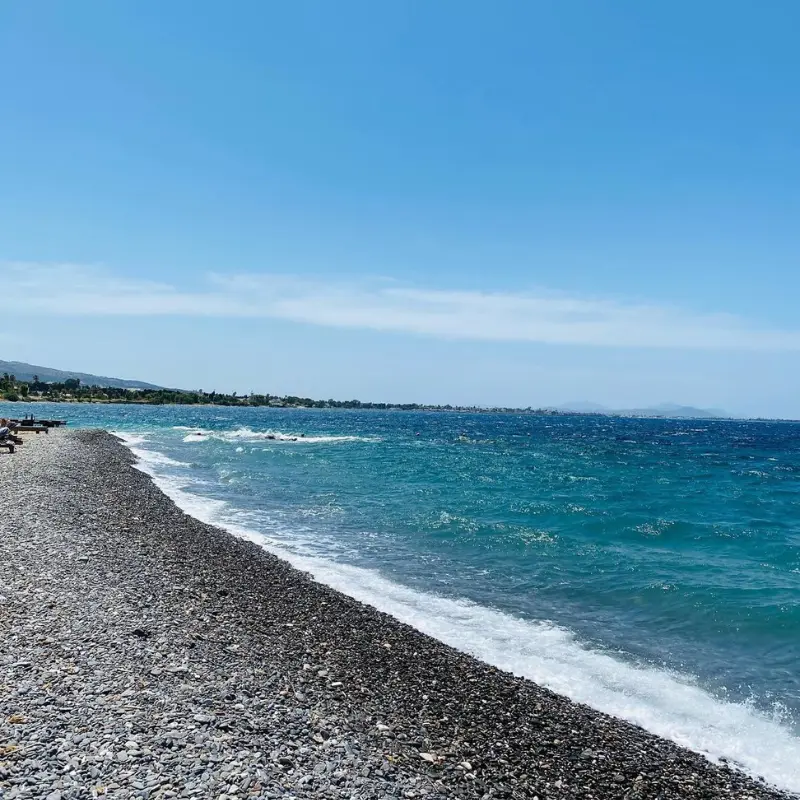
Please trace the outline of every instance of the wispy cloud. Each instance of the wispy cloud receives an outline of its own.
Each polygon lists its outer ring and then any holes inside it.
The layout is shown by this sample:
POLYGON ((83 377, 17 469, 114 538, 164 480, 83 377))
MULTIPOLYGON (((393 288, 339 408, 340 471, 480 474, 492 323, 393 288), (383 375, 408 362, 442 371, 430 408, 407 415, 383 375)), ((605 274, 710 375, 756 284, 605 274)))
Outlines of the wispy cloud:
POLYGON ((402 332, 438 338, 627 347, 775 350, 800 350, 800 330, 768 329, 727 313, 697 313, 668 306, 569 296, 548 292, 485 292, 414 288, 383 280, 345 283, 310 280, 271 274, 205 275, 200 289, 190 290, 165 283, 125 278, 103 269, 64 264, 7 263, 0 265, 0 279, 10 292, 13 310, 27 314, 252 317, 274 318, 321 326, 402 332))

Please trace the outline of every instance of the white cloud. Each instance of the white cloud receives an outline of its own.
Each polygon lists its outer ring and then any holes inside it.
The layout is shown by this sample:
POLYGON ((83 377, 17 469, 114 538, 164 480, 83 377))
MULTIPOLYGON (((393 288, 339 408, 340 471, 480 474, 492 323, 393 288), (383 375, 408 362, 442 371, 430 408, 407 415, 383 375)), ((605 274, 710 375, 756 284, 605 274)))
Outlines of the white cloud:
POLYGON ((402 332, 448 339, 495 341, 512 341, 621 347, 634 347, 800 351, 800 330, 765 329, 730 314, 702 314, 666 306, 567 296, 549 292, 490 292, 420 289, 386 281, 347 283, 316 281, 270 274, 212 275, 204 277, 202 289, 189 291, 169 284, 121 277, 102 269, 72 265, 0 264, 0 276, 14 311, 26 314, 253 317, 273 318, 322 326, 402 332))

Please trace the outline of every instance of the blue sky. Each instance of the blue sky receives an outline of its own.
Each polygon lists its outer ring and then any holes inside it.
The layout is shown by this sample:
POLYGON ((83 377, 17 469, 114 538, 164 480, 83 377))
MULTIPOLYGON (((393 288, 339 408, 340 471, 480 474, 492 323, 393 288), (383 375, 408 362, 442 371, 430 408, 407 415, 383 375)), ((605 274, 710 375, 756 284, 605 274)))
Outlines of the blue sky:
POLYGON ((3 358, 184 386, 383 400, 535 405, 590 400, 618 407, 672 401, 725 408, 736 413, 800 417, 800 225, 800 53, 795 44, 800 8, 795 2, 475 2, 102 2, 43 2, 0 6, 0 275, 8 293, 0 328, 3 358))

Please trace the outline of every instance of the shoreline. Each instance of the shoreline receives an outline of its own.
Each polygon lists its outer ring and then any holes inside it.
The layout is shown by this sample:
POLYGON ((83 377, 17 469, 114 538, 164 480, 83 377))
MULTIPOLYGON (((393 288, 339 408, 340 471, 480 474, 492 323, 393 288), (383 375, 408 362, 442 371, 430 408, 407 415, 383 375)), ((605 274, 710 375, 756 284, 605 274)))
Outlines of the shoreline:
POLYGON ((490 407, 442 407, 421 405, 413 408, 406 408, 401 404, 381 408, 371 407, 370 403, 363 407, 323 407, 300 405, 275 406, 243 403, 157 403, 144 401, 51 399, 47 398, 21 398, 17 400, 0 399, 0 403, 7 403, 12 406, 29 404, 122 406, 144 406, 178 408, 258 408, 278 411, 349 412, 463 414, 502 414, 541 417, 591 417, 630 420, 652 420, 682 422, 738 422, 799 423, 800 419, 783 417, 697 416, 676 416, 652 414, 630 414, 614 412, 587 412, 552 409, 533 409, 490 407))
POLYGON ((2 697, 11 714, 30 721, 0 724, 0 789, 34 771, 26 765, 47 741, 70 755, 75 785, 50 788, 64 798, 92 796, 87 782, 112 779, 114 796, 170 796, 164 785, 199 788, 192 796, 435 797, 753 798, 789 797, 725 766, 715 766, 700 755, 474 659, 378 611, 313 580, 259 546, 185 514, 135 465, 134 455, 111 434, 94 431, 58 431, 30 443, 0 465, 7 492, 22 481, 36 500, 12 506, 2 525, 0 569, 2 638, 0 662, 11 695, 2 697), (97 697, 111 698, 131 715, 106 745, 93 739, 85 707, 97 713, 97 697), (200 755, 213 745, 221 760, 203 762, 200 755), (229 763, 236 763, 236 781, 226 782, 229 763))

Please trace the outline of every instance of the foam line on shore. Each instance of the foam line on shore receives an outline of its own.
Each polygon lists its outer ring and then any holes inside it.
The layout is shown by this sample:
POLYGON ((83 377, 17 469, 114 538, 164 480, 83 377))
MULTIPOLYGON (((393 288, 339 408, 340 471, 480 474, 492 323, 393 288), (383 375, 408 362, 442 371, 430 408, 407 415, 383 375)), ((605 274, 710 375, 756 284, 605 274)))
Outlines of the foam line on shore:
POLYGON ((300 555, 271 540, 268 535, 237 524, 236 511, 223 501, 204 497, 188 490, 186 481, 159 472, 165 465, 156 452, 139 447, 144 439, 127 434, 121 436, 139 460, 137 465, 186 513, 256 543, 334 589, 385 612, 443 642, 495 666, 531 680, 573 700, 635 724, 716 761, 725 758, 753 776, 761 776, 782 790, 800 794, 800 740, 776 717, 770 717, 745 703, 730 703, 715 698, 684 676, 654 667, 641 668, 581 644, 570 631, 546 622, 532 622, 464 600, 455 600, 419 592, 386 579, 377 572, 317 557, 300 555))
MULTIPOLYGON (((114 432, 114 435, 121 439, 142 464, 147 464, 151 467, 161 466, 162 467, 188 467, 192 465, 173 459, 166 455, 158 451, 143 448, 139 446, 148 441, 147 436, 143 434, 135 434, 124 432, 114 432)), ((151 476, 155 477, 155 473, 150 471, 151 476)))

